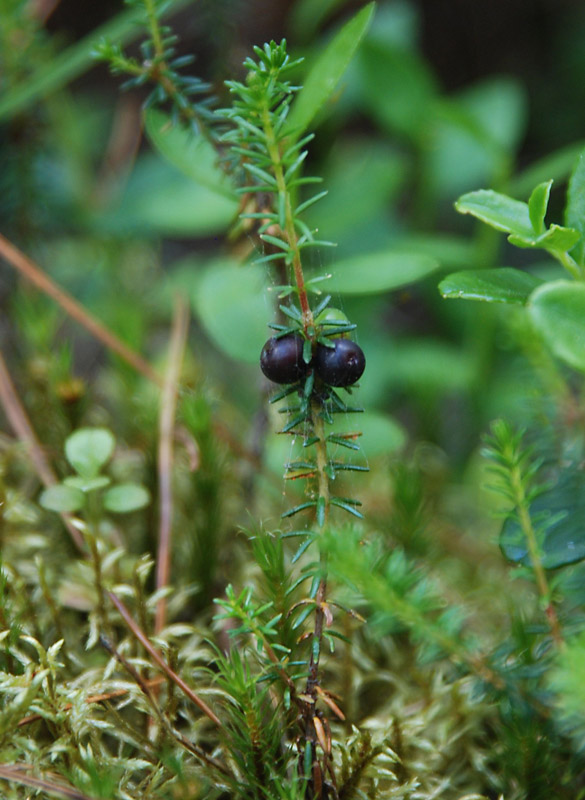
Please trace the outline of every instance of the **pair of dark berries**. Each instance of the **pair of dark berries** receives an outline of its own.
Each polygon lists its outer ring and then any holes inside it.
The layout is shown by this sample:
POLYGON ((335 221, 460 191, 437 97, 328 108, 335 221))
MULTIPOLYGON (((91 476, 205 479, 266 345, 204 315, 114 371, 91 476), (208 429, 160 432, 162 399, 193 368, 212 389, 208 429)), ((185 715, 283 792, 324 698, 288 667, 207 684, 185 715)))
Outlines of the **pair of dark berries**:
POLYGON ((328 347, 319 343, 309 365, 303 359, 304 338, 298 334, 294 333, 282 337, 269 339, 263 347, 260 358, 260 365, 263 373, 271 381, 282 384, 291 384, 303 379, 310 368, 314 369, 323 382, 333 387, 345 387, 354 384, 361 376, 365 368, 365 356, 360 347, 351 340, 343 338, 332 339, 333 347, 328 347))

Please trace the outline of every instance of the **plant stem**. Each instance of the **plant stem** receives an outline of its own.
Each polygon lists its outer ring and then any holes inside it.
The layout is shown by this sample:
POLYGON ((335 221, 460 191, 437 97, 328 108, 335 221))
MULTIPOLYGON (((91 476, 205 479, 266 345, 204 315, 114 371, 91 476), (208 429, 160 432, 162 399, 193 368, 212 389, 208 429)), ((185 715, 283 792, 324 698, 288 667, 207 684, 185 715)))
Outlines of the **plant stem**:
POLYGON ((573 278, 581 281, 585 279, 585 275, 582 267, 580 267, 567 251, 553 250, 547 251, 562 264, 562 265, 573 278))
POLYGON ((160 29, 157 16, 156 8, 154 0, 143 0, 150 30, 156 58, 162 58, 164 52, 164 48, 160 29))
POLYGON ((523 485, 521 471, 516 464, 511 470, 511 482, 514 490, 516 507, 521 528, 525 536, 537 585, 538 591, 545 605, 545 613, 556 645, 562 645, 563 640, 557 615, 551 600, 551 594, 546 575, 542 562, 536 535, 528 509, 528 503, 523 485))
POLYGON ((291 262, 298 293, 299 301, 303 318, 303 326, 306 334, 313 325, 313 317, 307 295, 297 237, 294 222, 294 217, 290 195, 285 179, 280 150, 277 142, 268 105, 264 105, 262 116, 262 122, 265 133, 268 153, 271 159, 279 196, 284 197, 285 227, 284 234, 289 245, 291 262))

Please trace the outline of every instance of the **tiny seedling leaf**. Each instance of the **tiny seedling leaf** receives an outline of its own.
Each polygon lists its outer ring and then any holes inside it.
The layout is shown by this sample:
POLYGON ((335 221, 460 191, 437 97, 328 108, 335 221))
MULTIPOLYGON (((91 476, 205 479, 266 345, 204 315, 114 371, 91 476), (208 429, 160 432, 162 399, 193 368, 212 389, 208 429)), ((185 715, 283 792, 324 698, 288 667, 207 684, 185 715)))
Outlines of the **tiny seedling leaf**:
POLYGON ((85 493, 106 487, 111 483, 111 479, 106 476, 98 475, 97 477, 88 479, 77 476, 71 476, 64 479, 63 483, 67 486, 75 488, 85 493))
POLYGON ((48 510, 60 513, 72 513, 80 510, 85 505, 85 497, 82 490, 62 484, 57 484, 46 489, 41 495, 39 501, 42 506, 48 510))
POLYGON ((146 488, 138 484, 129 483, 117 485, 111 488, 104 494, 104 506, 108 511, 116 513, 128 513, 144 507, 150 502, 150 497, 146 488))
POLYGON ((114 450, 115 442, 113 434, 105 428, 81 428, 68 437, 65 444, 66 458, 81 478, 95 478, 101 469, 110 459, 114 450))

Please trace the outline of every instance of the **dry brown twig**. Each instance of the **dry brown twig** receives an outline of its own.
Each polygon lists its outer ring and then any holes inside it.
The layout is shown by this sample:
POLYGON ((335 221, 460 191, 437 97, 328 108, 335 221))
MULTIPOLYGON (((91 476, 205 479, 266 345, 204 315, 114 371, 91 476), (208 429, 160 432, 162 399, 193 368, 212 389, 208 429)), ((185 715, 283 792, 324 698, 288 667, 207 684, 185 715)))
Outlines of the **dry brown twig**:
MULTIPOLYGON (((186 343, 189 321, 188 308, 184 300, 177 296, 175 302, 168 365, 165 375, 161 399, 159 423, 158 470, 159 492, 159 533, 156 572, 156 589, 160 589, 168 584, 170 569, 173 500, 172 491, 173 445, 174 436, 177 395, 181 366, 186 343)), ((162 596, 157 603, 154 628, 155 633, 159 633, 165 625, 166 615, 166 597, 162 596)))

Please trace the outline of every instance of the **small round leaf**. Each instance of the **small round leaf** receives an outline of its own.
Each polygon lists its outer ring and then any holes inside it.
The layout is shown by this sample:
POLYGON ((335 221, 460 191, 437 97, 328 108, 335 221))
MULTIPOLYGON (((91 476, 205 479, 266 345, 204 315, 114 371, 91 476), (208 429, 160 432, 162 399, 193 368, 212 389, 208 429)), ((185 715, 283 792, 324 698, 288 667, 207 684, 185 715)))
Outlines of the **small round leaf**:
POLYGON ((129 483, 117 485, 108 490, 104 496, 104 506, 108 511, 116 513, 128 513, 144 507, 150 502, 150 496, 146 488, 138 484, 129 483))
POLYGON ((114 436, 109 430, 102 428, 83 428, 76 431, 66 440, 65 451, 67 459, 71 465, 81 477, 88 479, 96 477, 100 470, 110 458, 114 450, 115 444, 114 436))
POLYGON ((71 513, 80 510, 84 505, 85 501, 85 497, 82 491, 76 488, 61 484, 57 484, 46 489, 41 495, 39 501, 44 508, 48 510, 60 513, 71 513))

